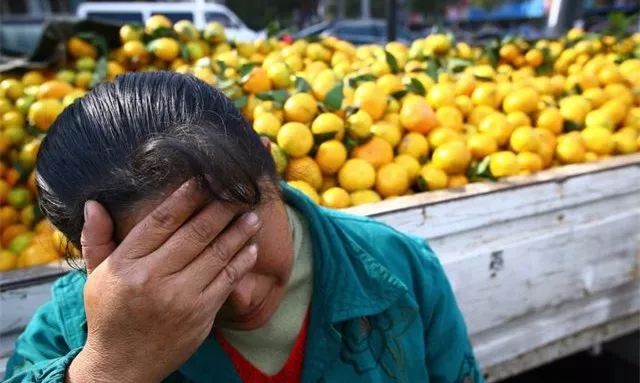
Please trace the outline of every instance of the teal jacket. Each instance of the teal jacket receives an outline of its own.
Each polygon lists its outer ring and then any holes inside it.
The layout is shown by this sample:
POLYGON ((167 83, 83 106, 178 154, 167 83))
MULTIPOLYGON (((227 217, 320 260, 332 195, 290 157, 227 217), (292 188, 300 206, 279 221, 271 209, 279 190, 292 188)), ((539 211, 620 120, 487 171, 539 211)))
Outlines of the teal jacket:
MULTIPOLYGON (((302 382, 429 382, 478 383, 483 381, 471 349, 463 319, 440 263, 424 240, 406 235, 378 222, 319 207, 300 193, 285 186, 282 191, 286 202, 303 213, 309 222, 313 240, 313 294, 302 378, 302 382)), ((54 284, 52 300, 39 309, 17 342, 15 353, 9 360, 6 377, 10 383, 22 382, 63 383, 66 368, 84 345, 87 337, 83 298, 84 273, 77 271, 62 277, 54 284)), ((213 336, 208 338, 180 369, 167 378, 164 382, 225 383, 241 383, 230 361, 213 336)))

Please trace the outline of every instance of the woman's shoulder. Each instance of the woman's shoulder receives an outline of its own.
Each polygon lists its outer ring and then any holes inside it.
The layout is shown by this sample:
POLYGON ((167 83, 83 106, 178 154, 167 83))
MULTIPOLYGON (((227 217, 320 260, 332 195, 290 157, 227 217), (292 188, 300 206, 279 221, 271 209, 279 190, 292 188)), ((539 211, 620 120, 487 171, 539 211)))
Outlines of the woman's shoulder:
POLYGON ((328 209, 323 209, 324 215, 331 220, 336 227, 346 236, 346 240, 351 242, 361 249, 406 282, 417 277, 430 279, 434 277, 439 278, 442 272, 442 268, 438 259, 426 240, 410 234, 404 233, 382 222, 366 217, 328 209))

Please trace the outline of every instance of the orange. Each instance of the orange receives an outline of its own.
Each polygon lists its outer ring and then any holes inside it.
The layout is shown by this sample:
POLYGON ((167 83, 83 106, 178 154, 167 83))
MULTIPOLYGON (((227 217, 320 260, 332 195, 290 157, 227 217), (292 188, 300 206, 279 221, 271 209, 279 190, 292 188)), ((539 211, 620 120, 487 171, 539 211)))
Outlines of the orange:
POLYGON ((38 91, 36 95, 39 100, 51 98, 57 99, 61 99, 73 90, 73 87, 68 83, 63 81, 55 80, 50 80, 45 82, 39 86, 38 91))
POLYGON ((354 148, 351 153, 352 158, 362 159, 367 161, 377 169, 386 164, 392 162, 394 157, 393 148, 387 141, 379 137, 372 137, 370 140, 354 148))
POLYGON ((553 107, 549 107, 541 111, 537 118, 536 123, 537 127, 547 130, 552 133, 557 135, 562 132, 564 120, 562 115, 559 109, 553 107))
POLYGON ((444 144, 451 141, 462 140, 463 135, 460 133, 450 128, 446 127, 437 127, 431 131, 428 135, 428 141, 431 147, 435 148, 444 144))
POLYGON ((497 151, 498 150, 498 146, 495 140, 491 135, 484 133, 477 133, 468 137, 467 141, 467 145, 473 157, 477 159, 480 159, 497 151))
POLYGON ((478 129, 481 133, 485 133, 493 137, 500 147, 508 141, 513 129, 513 127, 509 123, 506 116, 498 112, 494 112, 483 118, 478 127, 478 129))
POLYGON ((528 152, 517 153, 517 162, 519 169, 521 173, 527 174, 539 171, 543 168, 543 161, 540 155, 536 153, 528 152))
POLYGON ((387 107, 387 97, 382 88, 372 82, 365 82, 356 88, 354 95, 354 101, 355 105, 369 114, 374 121, 380 119, 383 115, 387 107))
POLYGON ((0 244, 6 248, 12 240, 20 234, 26 233, 30 230, 26 225, 22 224, 13 224, 4 228, 0 237, 0 244))
POLYGON ((522 126, 514 130, 510 138, 510 146, 513 151, 518 153, 525 152, 536 152, 539 146, 539 140, 538 136, 534 130, 530 127, 526 126, 522 126))
POLYGON ((468 178, 464 175, 451 175, 453 176, 449 177, 448 184, 447 186, 450 188, 457 188, 462 187, 468 184, 469 182, 468 178))
POLYGON ((8 271, 13 269, 17 267, 17 255, 12 252, 8 250, 0 250, 0 272, 8 271))
POLYGON ((323 181, 321 169, 315 161, 310 157, 306 156, 307 157, 294 158, 290 159, 285 172, 285 179, 288 181, 303 181, 307 183, 315 189, 319 190, 323 181))
POLYGON ((145 32, 152 35, 156 31, 161 28, 172 28, 173 24, 170 19, 163 15, 155 14, 147 19, 145 22, 145 32))
POLYGON ((19 218, 19 214, 17 210, 10 206, 4 206, 0 208, 0 231, 5 228, 17 222, 19 218))
POLYGON ((261 67, 254 67, 248 75, 242 80, 244 81, 243 88, 246 92, 252 93, 254 94, 268 91, 272 88, 272 84, 270 80, 266 70, 261 67))
POLYGON ((454 87, 449 84, 436 84, 429 89, 426 100, 429 106, 434 108, 438 108, 446 105, 455 106, 455 99, 456 95, 454 87))
POLYGON ((530 126, 531 124, 531 120, 528 115, 523 112, 517 111, 515 112, 509 113, 507 116, 507 120, 512 127, 515 128, 522 126, 530 126))
POLYGON ((8 195, 11 189, 10 185, 9 184, 6 180, 0 179, 0 205, 5 203, 8 195))
POLYGON ((322 193, 321 198, 321 204, 328 207, 337 209, 349 207, 351 203, 351 198, 349 194, 346 190, 339 187, 330 187, 322 193))
POLYGON ((389 163, 382 166, 378 171, 376 179, 376 189, 379 194, 384 197, 398 196, 406 193, 409 187, 409 180, 406 168, 400 164, 394 163, 389 163))
POLYGON ((75 58, 88 57, 97 58, 98 53, 96 47, 95 47, 86 41, 77 37, 71 37, 67 42, 67 50, 71 56, 75 58))
POLYGON ((525 87, 512 92, 512 93, 507 94, 503 101, 503 109, 507 114, 515 111, 521 111, 525 113, 531 113, 535 111, 537 107, 539 99, 538 93, 533 88, 525 87))
POLYGON ((325 142, 324 142, 319 146, 315 156, 315 160, 320 168, 323 174, 330 175, 337 173, 347 159, 347 150, 341 141, 335 140, 330 140, 325 142))
POLYGON ((420 190, 437 190, 446 188, 448 185, 448 175, 442 170, 430 164, 426 164, 426 165, 422 167, 419 173, 417 184, 420 190))
POLYGON ((404 101, 400 113, 400 122, 403 127, 410 131, 426 134, 437 125, 436 115, 423 98, 419 97, 412 97, 404 101))
POLYGON ((177 58, 180 52, 180 46, 177 40, 167 37, 162 37, 154 40, 149 43, 149 50, 158 58, 163 61, 168 62, 172 61, 177 58))
POLYGON ((451 141, 440 146, 435 149, 432 156, 432 163, 435 167, 445 171, 448 175, 456 174, 460 174, 465 172, 471 160, 471 154, 464 142, 458 141, 451 141))
POLYGON ((376 172, 374 167, 368 162, 362 159, 354 158, 348 160, 340 170, 338 174, 338 181, 341 187, 350 192, 354 192, 356 191, 370 189, 375 183, 376 172))
POLYGON ((59 258, 58 252, 56 250, 52 245, 40 242, 41 241, 34 241, 34 243, 25 249, 20 256, 20 262, 23 267, 29 267, 37 265, 41 265, 49 263, 58 260, 59 258))
POLYGON ((541 51, 536 49, 532 49, 527 52, 525 56, 525 61, 526 59, 527 64, 535 68, 539 66, 543 63, 544 59, 544 55, 541 51))
POLYGON ((307 183, 303 181, 297 180, 292 181, 288 181, 288 185, 298 190, 304 194, 316 203, 320 203, 320 198, 316 190, 312 186, 307 183))
POLYGON ((516 156, 513 152, 507 151, 500 151, 490 155, 489 169, 491 173, 494 177, 502 177, 514 175, 518 173, 519 169, 516 156))
POLYGON ((60 101, 53 99, 45 99, 43 100, 39 100, 33 103, 29 109, 28 118, 30 123, 42 131, 47 131, 51 125, 62 111, 64 107, 60 101))
POLYGON ((585 148, 580 140, 570 137, 564 139, 559 141, 556 148, 556 154, 559 160, 563 163, 567 164, 584 162, 586 152, 585 148))
POLYGON ((307 93, 297 93, 288 98, 284 105, 285 120, 306 123, 311 122, 317 113, 318 109, 317 102, 313 96, 307 93))

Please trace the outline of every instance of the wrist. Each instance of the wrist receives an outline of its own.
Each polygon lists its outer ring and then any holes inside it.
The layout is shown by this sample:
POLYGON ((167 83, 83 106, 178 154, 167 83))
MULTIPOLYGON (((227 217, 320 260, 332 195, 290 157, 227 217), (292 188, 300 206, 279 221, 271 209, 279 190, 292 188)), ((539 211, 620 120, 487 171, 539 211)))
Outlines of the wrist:
POLYGON ((144 382, 152 383, 156 381, 148 376, 144 368, 136 368, 133 360, 129 360, 122 363, 110 359, 107 354, 95 350, 87 345, 74 359, 68 367, 65 378, 65 383, 105 383, 134 382, 144 382))

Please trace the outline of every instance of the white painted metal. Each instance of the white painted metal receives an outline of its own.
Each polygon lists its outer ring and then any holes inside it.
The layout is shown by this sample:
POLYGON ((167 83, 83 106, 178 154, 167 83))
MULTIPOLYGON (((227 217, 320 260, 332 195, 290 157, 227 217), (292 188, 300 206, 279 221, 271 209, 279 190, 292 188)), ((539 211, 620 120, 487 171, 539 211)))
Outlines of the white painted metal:
MULTIPOLYGON (((498 183, 474 184, 458 190, 417 194, 350 209, 351 213, 371 216, 402 230, 428 239, 444 265, 466 319, 478 359, 492 381, 503 378, 640 327, 640 153, 594 163, 559 168, 527 177, 517 177, 498 183)), ((48 288, 22 286, 20 294, 0 290, 2 309, 10 308, 15 314, 0 316, 0 333, 24 324, 35 307, 48 298, 48 288), (35 304, 19 300, 24 297, 35 304)))

